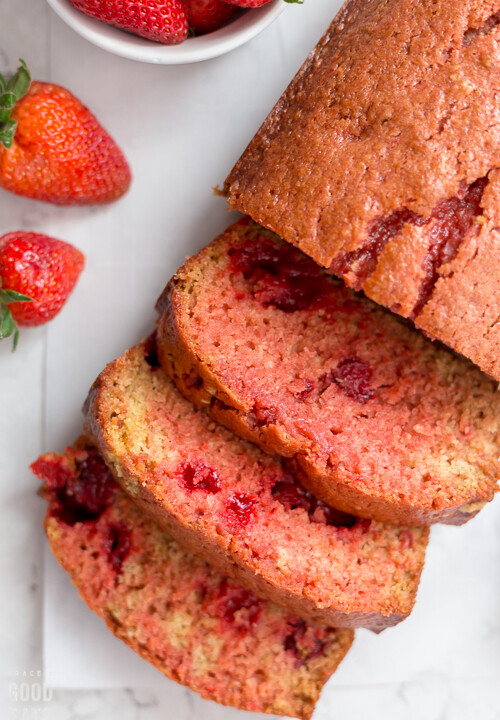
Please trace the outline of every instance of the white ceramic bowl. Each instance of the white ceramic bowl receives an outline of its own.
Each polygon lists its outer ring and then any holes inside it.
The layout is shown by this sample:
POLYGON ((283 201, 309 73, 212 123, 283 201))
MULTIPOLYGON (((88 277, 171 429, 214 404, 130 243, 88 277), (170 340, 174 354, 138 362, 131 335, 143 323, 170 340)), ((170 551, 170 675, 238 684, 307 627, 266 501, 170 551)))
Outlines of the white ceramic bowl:
POLYGON ((205 35, 187 39, 181 44, 172 46, 164 45, 136 36, 91 18, 80 12, 67 0, 46 0, 61 19, 80 35, 97 46, 117 55, 143 62, 162 64, 185 64, 209 59, 226 53, 240 46, 257 35, 280 15, 286 6, 285 0, 272 0, 260 8, 249 10, 223 28, 205 35))

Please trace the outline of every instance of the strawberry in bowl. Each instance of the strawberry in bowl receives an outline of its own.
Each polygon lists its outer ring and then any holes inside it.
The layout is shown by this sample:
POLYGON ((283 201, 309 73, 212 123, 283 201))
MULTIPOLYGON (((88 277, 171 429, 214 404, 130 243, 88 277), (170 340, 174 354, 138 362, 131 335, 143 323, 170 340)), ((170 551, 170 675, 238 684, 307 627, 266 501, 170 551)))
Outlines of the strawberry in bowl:
POLYGON ((188 37, 188 23, 184 3, 180 0, 158 0, 151 2, 144 0, 123 0, 118 3, 107 0, 71 0, 72 5, 77 9, 87 15, 103 22, 154 41, 166 44, 178 44, 188 37))
POLYGON ((70 0, 71 4, 81 12, 100 21, 156 42, 172 45, 179 44, 187 38, 189 33, 199 35, 215 31, 227 24, 237 13, 238 8, 256 8, 267 4, 271 0, 152 0, 123 0, 119 3, 108 0, 70 0))
POLYGON ((247 8, 225 0, 122 0, 119 4, 108 0, 46 0, 52 9, 74 30, 87 40, 101 48, 120 56, 139 61, 157 64, 182 64, 196 62, 219 56, 236 48, 253 38, 276 19, 286 7, 288 0, 237 0, 249 3, 247 8), (128 8, 128 12, 122 13, 121 8, 128 8))

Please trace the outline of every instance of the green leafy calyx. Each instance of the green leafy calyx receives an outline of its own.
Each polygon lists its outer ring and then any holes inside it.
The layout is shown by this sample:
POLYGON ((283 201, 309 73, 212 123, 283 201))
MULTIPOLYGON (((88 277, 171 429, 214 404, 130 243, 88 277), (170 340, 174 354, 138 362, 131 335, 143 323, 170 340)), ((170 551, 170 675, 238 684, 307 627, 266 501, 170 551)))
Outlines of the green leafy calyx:
POLYGON ((0 278, 0 341, 13 335, 13 350, 14 352, 18 344, 19 332, 18 326, 15 321, 9 308, 9 304, 13 302, 32 302, 31 298, 16 291, 2 288, 0 278))
POLYGON ((12 145, 17 126, 17 122, 11 118, 11 113, 16 103, 28 92, 31 82, 31 77, 26 63, 20 58, 20 65, 17 71, 7 82, 0 73, 0 141, 6 148, 10 148, 12 145))

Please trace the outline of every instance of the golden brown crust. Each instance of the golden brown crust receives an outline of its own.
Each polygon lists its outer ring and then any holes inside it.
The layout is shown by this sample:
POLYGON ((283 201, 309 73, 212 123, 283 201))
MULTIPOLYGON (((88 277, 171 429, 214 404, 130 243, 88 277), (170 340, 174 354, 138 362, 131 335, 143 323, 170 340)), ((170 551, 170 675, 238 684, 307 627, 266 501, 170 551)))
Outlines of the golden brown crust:
POLYGON ((500 112, 497 98, 500 91, 500 0, 458 0, 454 3, 405 0, 351 0, 346 3, 263 124, 227 178, 225 188, 229 204, 297 246, 377 302, 411 319, 431 337, 440 339, 500 381, 500 273, 495 270, 500 250, 498 207, 500 152, 500 112), (462 196, 466 188, 483 177, 488 183, 481 200, 480 224, 472 224, 459 239, 449 256, 436 254, 436 213, 443 202, 462 196), (377 223, 405 210, 428 222, 417 227, 408 220, 402 230, 373 246, 371 232, 377 223), (357 253, 366 249, 375 256, 367 278, 360 271, 357 253), (424 288, 430 265, 429 287, 424 288))

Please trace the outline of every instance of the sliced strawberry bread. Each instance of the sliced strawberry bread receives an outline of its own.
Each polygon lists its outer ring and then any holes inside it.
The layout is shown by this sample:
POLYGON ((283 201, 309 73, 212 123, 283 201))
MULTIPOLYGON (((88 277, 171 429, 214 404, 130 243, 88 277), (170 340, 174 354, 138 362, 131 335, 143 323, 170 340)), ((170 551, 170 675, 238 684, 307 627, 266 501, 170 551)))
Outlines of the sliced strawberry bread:
POLYGON ((119 488, 95 449, 82 441, 64 455, 46 454, 32 465, 33 472, 44 481, 42 494, 48 503, 45 528, 53 553, 70 576, 88 606, 104 619, 110 630, 168 677, 195 690, 205 698, 246 710, 310 719, 323 685, 337 667, 352 643, 352 630, 318 626, 305 621, 233 584, 203 561, 181 549, 174 540, 140 512, 136 506, 119 488))
POLYGON ((230 204, 301 249, 357 290, 362 289, 371 299, 412 320, 430 336, 439 339, 467 357, 500 381, 500 154, 500 0, 348 0, 265 121, 227 179, 225 188, 230 204))
POLYGON ((333 626, 366 627, 377 631, 401 621, 412 609, 423 564, 428 533, 425 528, 395 527, 360 519, 335 510, 310 495, 278 457, 270 456, 215 423, 205 412, 198 410, 180 394, 158 364, 152 339, 133 348, 108 366, 93 385, 86 406, 85 428, 125 491, 186 549, 199 555, 261 597, 277 602, 299 616, 333 626))
POLYGON ((264 448, 293 459, 308 489, 326 503, 350 513, 392 523, 429 524, 436 522, 459 524, 471 518, 494 494, 499 474, 500 395, 496 384, 470 363, 429 340, 395 316, 348 289, 296 249, 244 217, 182 267, 159 299, 158 350, 160 362, 186 396, 205 409, 217 420, 264 448))

